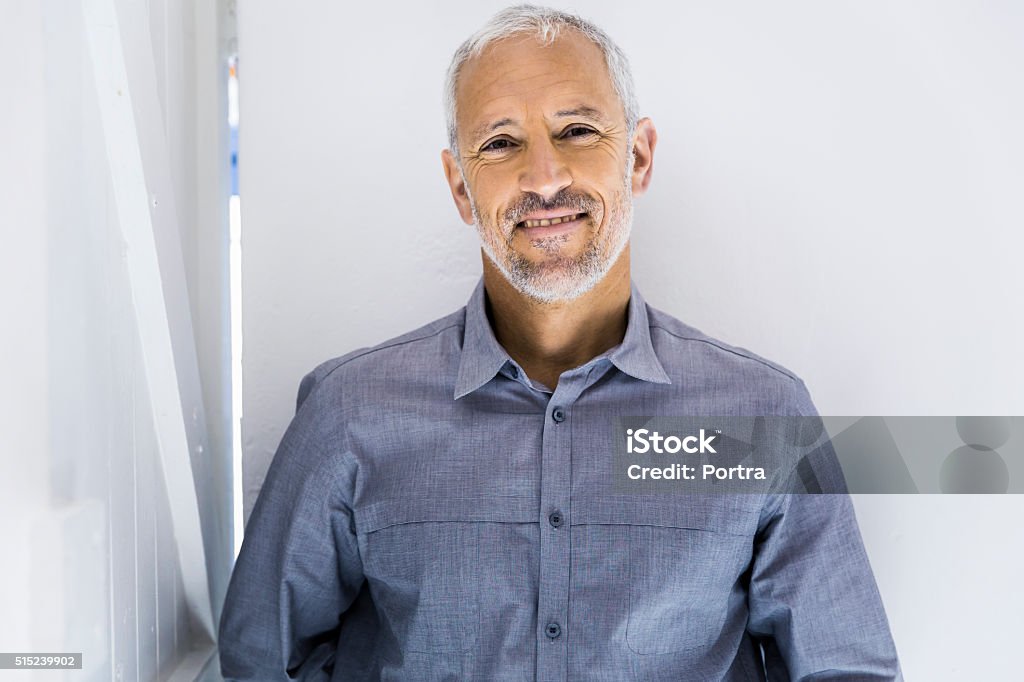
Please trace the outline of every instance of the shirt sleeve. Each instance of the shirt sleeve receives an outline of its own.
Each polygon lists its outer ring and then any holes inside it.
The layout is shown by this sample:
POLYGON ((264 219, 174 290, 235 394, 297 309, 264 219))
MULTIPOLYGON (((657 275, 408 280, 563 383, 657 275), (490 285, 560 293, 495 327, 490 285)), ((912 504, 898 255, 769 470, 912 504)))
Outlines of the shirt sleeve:
POLYGON ((219 628, 220 671, 226 680, 328 680, 332 669, 342 617, 359 592, 364 579, 351 511, 344 491, 352 489, 343 461, 340 439, 332 438, 320 426, 322 409, 306 400, 316 381, 308 374, 299 389, 299 409, 279 445, 246 528, 244 540, 230 580, 219 628))
MULTIPOLYGON (((903 679, 886 615, 862 541, 850 497, 844 491, 819 494, 774 494, 767 497, 756 537, 748 598, 749 613, 748 632, 762 643, 768 680, 868 682, 903 679)), ((814 466, 822 477, 842 481, 841 471, 828 471, 829 466, 839 467, 833 458, 819 457, 814 466)), ((803 416, 817 416, 804 385, 799 381, 797 411, 803 416)))

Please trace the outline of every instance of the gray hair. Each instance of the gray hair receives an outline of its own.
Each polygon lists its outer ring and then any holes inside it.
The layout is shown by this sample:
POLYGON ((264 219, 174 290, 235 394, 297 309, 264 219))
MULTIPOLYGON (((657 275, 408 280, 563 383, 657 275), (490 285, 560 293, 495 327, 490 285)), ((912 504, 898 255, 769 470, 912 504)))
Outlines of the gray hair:
POLYGON ((548 8, 523 4, 504 9, 495 15, 481 28, 464 42, 455 53, 448 70, 444 95, 449 146, 461 168, 458 146, 456 118, 456 92, 460 71, 468 60, 479 56, 488 45, 501 39, 521 34, 533 34, 544 45, 551 45, 564 27, 576 30, 597 45, 604 55, 613 86, 623 106, 627 129, 627 145, 632 149, 632 139, 638 120, 638 108, 633 80, 626 55, 605 32, 590 22, 576 15, 548 8))

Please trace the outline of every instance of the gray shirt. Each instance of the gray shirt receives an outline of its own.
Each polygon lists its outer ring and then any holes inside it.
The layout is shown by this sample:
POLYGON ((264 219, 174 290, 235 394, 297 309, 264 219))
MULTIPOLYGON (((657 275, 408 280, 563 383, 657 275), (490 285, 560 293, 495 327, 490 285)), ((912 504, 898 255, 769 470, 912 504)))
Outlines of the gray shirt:
POLYGON ((497 342, 489 322, 482 279, 465 308, 401 337, 325 362, 305 377, 300 386, 297 413, 282 440, 250 518, 224 607, 219 636, 222 671, 226 679, 285 680, 609 680, 902 680, 889 628, 847 495, 640 496, 614 491, 611 423, 621 415, 813 415, 815 411, 803 382, 787 369, 712 338, 647 305, 633 284, 623 343, 561 376, 554 391, 533 382, 497 342))

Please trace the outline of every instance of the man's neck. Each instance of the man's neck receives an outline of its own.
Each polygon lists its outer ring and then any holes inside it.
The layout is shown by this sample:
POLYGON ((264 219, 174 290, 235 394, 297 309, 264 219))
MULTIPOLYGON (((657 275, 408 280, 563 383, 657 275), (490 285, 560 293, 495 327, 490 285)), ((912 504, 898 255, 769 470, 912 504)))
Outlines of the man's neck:
POLYGON ((561 372, 580 366, 623 341, 627 324, 627 311, 630 294, 629 245, 627 245, 610 271, 593 289, 573 301, 550 303, 540 303, 516 291, 486 257, 483 258, 484 283, 488 302, 488 313, 497 341, 526 372, 531 379, 554 390, 561 372))

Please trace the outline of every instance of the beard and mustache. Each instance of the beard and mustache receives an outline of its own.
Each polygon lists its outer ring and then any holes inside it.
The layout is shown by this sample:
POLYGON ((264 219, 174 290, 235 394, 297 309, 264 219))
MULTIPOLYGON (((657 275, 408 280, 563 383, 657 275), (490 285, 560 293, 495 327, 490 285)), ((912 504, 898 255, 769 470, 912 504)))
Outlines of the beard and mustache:
POLYGON ((484 253, 515 290, 539 303, 549 303, 574 300, 594 288, 610 270, 628 243, 633 222, 633 200, 631 186, 633 155, 630 149, 623 180, 619 189, 609 199, 607 221, 602 203, 587 194, 566 187, 547 200, 534 193, 525 194, 504 212, 501 226, 483 220, 470 193, 469 198, 475 225, 479 233, 484 253), (573 255, 562 255, 562 245, 570 239, 566 234, 531 239, 531 246, 544 252, 544 257, 533 261, 514 249, 512 245, 518 223, 533 211, 549 211, 563 208, 572 213, 585 213, 592 229, 583 250, 573 255))

